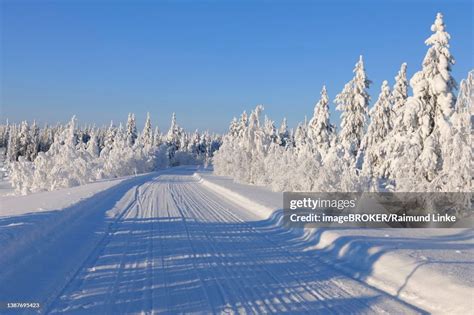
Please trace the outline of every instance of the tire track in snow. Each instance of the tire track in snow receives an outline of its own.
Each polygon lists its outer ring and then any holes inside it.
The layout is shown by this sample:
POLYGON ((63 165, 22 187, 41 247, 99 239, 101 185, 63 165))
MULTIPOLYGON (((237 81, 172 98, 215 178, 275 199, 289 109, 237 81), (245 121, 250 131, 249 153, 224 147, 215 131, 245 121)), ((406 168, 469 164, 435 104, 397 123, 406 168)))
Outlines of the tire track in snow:
MULTIPOLYGON (((190 214, 193 216, 200 215, 201 219, 205 219, 205 215, 210 214, 216 221, 223 222, 233 221, 243 223, 245 222, 222 206, 222 203, 218 204, 212 199, 208 197, 205 193, 196 186, 192 186, 187 188, 195 193, 195 204, 186 203, 183 208, 196 212, 190 214), (207 204, 206 214, 202 213, 200 204, 207 204), (223 216, 223 212, 228 216, 223 216)), ((313 290, 300 284, 300 291, 292 287, 285 289, 286 298, 290 299, 290 303, 286 303, 283 299, 276 298, 277 301, 289 308, 288 311, 302 311, 310 313, 310 311, 303 302, 310 300, 320 300, 324 301, 321 296, 315 294, 313 290)), ((251 274, 255 277, 262 277, 262 274, 266 274, 269 279, 270 277, 270 282, 277 283, 283 288, 285 288, 284 283, 272 272, 265 267, 265 262, 256 260, 257 264, 258 270, 252 269, 248 269, 244 274, 251 274)), ((259 312, 276 312, 275 306, 267 299, 263 299, 259 304, 259 312)), ((262 280, 261 289, 257 288, 258 291, 253 296, 264 296, 272 293, 272 289, 267 287, 262 280)), ((263 241, 259 246, 263 248, 269 248, 263 238, 260 240, 263 241)), ((257 232, 248 225, 244 225, 248 228, 249 234, 257 232)), ((209 243, 212 244, 216 242, 209 236, 209 243)), ((249 259, 255 259, 255 257, 249 257, 249 259)))
MULTIPOLYGON (((192 257, 191 261, 194 278, 198 280, 200 284, 200 292, 205 296, 204 300, 204 305, 201 303, 202 310, 213 311, 212 300, 209 296, 205 288, 204 282, 200 275, 196 272, 197 268, 195 251, 191 242, 185 221, 185 218, 179 216, 179 211, 173 198, 170 193, 172 185, 168 184, 159 184, 155 189, 155 194, 155 198, 159 200, 163 199, 165 207, 158 207, 156 214, 160 218, 177 220, 174 222, 182 222, 178 226, 181 233, 185 235, 186 241, 189 247, 188 254, 192 257), (166 209, 166 214, 162 215, 159 210, 163 208, 166 209)), ((164 269, 162 274, 166 274, 166 268, 172 268, 170 263, 173 259, 165 259, 167 256, 172 257, 174 252, 170 251, 167 255, 163 255, 163 260, 162 264, 164 269)), ((165 292, 168 295, 164 298, 167 302, 171 295, 168 288, 165 292)), ((164 231, 163 223, 161 223, 160 231, 164 231)), ((161 246, 161 250, 163 254, 167 252, 161 246)), ((160 238, 160 244, 164 244, 163 238, 160 238)), ((160 225, 161 220, 158 220, 158 225, 160 225)), ((174 310, 175 312, 179 312, 179 310, 174 310)), ((175 229, 173 233, 177 232, 175 229)))
MULTIPOLYGON (((100 256, 103 255, 105 250, 106 250, 112 239, 111 235, 114 235, 119 230, 121 221, 131 213, 137 207, 137 203, 139 199, 139 189, 142 185, 134 186, 134 197, 130 200, 129 200, 127 205, 114 219, 112 223, 110 223, 108 228, 103 237, 95 246, 88 256, 77 270, 75 275, 68 281, 50 305, 44 308, 44 313, 55 313, 58 302, 61 303, 61 298, 65 295, 68 290, 74 290, 81 286, 81 285, 88 276, 88 270, 95 270, 95 267, 100 256), (94 266, 90 268, 86 268, 87 264, 94 266)), ((106 300, 105 306, 107 306, 109 310, 113 307, 113 299, 112 297, 117 290, 116 285, 109 288, 106 300)), ((123 268, 116 269, 117 274, 115 278, 116 280, 120 278, 120 273, 122 272, 123 268)), ((121 266, 125 255, 126 255, 127 251, 123 251, 123 255, 120 261, 121 266)), ((127 241, 127 249, 129 245, 127 241)))
MULTIPOLYGON (((324 300, 328 300, 335 297, 339 297, 343 298, 364 292, 367 294, 380 294, 381 299, 386 300, 386 303, 395 305, 395 310, 397 302, 407 306, 412 306, 404 302, 397 299, 395 303, 388 294, 370 286, 357 279, 354 279, 346 275, 334 270, 327 265, 327 262, 323 262, 313 255, 308 255, 304 261, 294 259, 295 255, 294 250, 285 250, 287 256, 296 265, 299 263, 304 263, 308 269, 308 270, 329 273, 334 276, 329 283, 324 283, 318 282, 318 284, 312 286, 315 293, 317 291, 318 296, 324 300)), ((250 226, 252 233, 261 235, 276 246, 280 245, 274 240, 260 230, 250 226)), ((227 212, 234 219, 248 225, 248 224, 233 213, 229 208, 225 207, 223 210, 227 212)), ((384 308, 374 304, 374 310, 376 313, 381 312, 385 312, 384 308)), ((206 198, 206 194, 216 195, 216 193, 212 191, 207 191, 205 194, 203 190, 199 190, 203 197, 206 198)), ((355 301, 353 304, 359 304, 359 308, 365 304, 363 303, 355 301)), ((342 308, 346 312, 351 312, 352 308, 342 308)), ((216 198, 207 198, 211 202, 215 202, 216 198)), ((331 312, 329 308, 328 313, 331 312)))
MULTIPOLYGON (((272 293, 272 290, 266 287, 264 283, 262 283, 263 288, 260 291, 259 288, 249 288, 241 279, 249 278, 249 274, 256 278, 262 270, 256 270, 248 269, 244 271, 237 269, 237 273, 233 273, 224 267, 226 276, 221 279, 232 279, 236 278, 241 280, 241 282, 235 282, 230 286, 239 288, 240 296, 243 292, 245 302, 249 300, 248 305, 253 313, 268 312, 275 312, 276 310, 275 306, 267 302, 253 303, 252 300, 257 296, 263 296, 262 290, 268 293, 272 293)), ((188 198, 182 205, 182 209, 197 220, 204 220, 209 219, 206 215, 211 217, 209 218, 220 222, 236 221, 234 217, 225 217, 220 211, 222 207, 221 205, 212 205, 208 202, 203 202, 197 203, 198 199, 190 197, 193 195, 188 192, 188 198), (208 211, 204 214, 198 209, 203 208, 204 204, 208 211), (190 201, 196 201, 193 203, 190 201)), ((207 242, 215 256, 221 258, 219 262, 222 266, 226 266, 225 256, 218 254, 223 250, 215 247, 216 242, 217 243, 207 231, 204 231, 208 242, 207 242)), ((277 304, 289 305, 285 301, 277 299, 277 304)), ((289 307, 278 310, 283 312, 291 310, 289 307)), ((190 185, 186 190, 196 192, 190 185)), ((292 300, 293 303, 299 303, 299 300, 292 300)), ((286 292, 291 297, 291 292, 286 292)), ((182 194, 182 192, 177 192, 177 194, 182 194)))
MULTIPOLYGON (((402 304, 402 307, 409 308, 414 307, 391 296, 356 279, 354 279, 333 269, 325 262, 323 262, 313 255, 309 255, 304 261, 304 264, 310 268, 311 272, 319 272, 330 273, 332 276, 330 283, 319 282, 311 287, 324 299, 330 300, 331 298, 338 297, 342 298, 350 296, 365 294, 378 294, 383 303, 378 303, 372 306, 374 313, 385 313, 389 307, 385 307, 385 305, 391 305, 393 310, 397 310, 397 305, 402 304)), ((278 246, 277 240, 271 238, 259 229, 250 226, 253 234, 261 234, 271 242, 278 246)), ((302 260, 294 260, 295 255, 294 250, 285 250, 288 257, 296 264, 302 260)), ((224 210, 231 215, 233 219, 242 221, 231 209, 225 206, 224 210)), ((343 313, 353 313, 353 308, 338 306, 338 312, 343 309, 343 313)), ((198 190, 205 196, 210 195, 220 196, 213 191, 207 190, 198 190)), ((364 302, 354 301, 351 305, 368 306, 364 302)), ((424 312, 416 308, 410 312, 424 312)), ((211 202, 215 202, 216 197, 208 198, 211 202)), ((325 313, 332 313, 329 304, 328 309, 325 313)), ((249 224, 244 221, 242 222, 248 225, 249 224)))
MULTIPOLYGON (((338 281, 319 282, 310 286, 298 278, 302 276, 300 269, 291 268, 289 275, 294 276, 300 286, 297 293, 299 297, 304 296, 300 301, 306 301, 312 297, 317 298, 325 308, 325 313, 331 313, 331 303, 325 303, 336 297, 345 298, 349 298, 354 296, 354 286, 359 290, 368 294, 377 295, 381 293, 355 280, 336 273, 328 268, 316 268, 315 264, 310 262, 306 259, 302 261, 293 259, 295 253, 284 249, 283 252, 290 263, 289 266, 299 266, 303 265, 304 269, 311 273, 319 270, 329 272, 337 276, 338 281), (351 283, 352 293, 346 290, 340 285, 341 279, 351 283)), ((200 200, 196 200, 194 207, 188 200, 196 197, 187 192, 187 204, 182 208, 186 210, 192 210, 201 215, 200 219, 205 221, 209 219, 209 214, 215 220, 224 222, 233 221, 241 222, 247 226, 253 235, 260 235, 270 243, 277 247, 281 247, 274 240, 270 239, 268 235, 249 225, 232 211, 223 206, 222 199, 218 204, 219 197, 214 193, 201 188, 197 184, 192 188, 188 187, 187 191, 192 190, 203 199, 207 199, 206 201, 200 200), (227 213, 228 217, 223 216, 219 211, 223 211, 227 213)), ((371 308, 370 304, 364 303, 364 299, 356 300, 338 307, 337 313, 351 313, 356 309, 371 308)), ((384 311, 383 307, 376 306, 372 310, 384 311)), ((382 298, 390 300, 391 297, 386 295, 382 298)), ((184 191, 177 192, 178 195, 184 195, 184 191)), ((400 301, 387 304, 395 304, 395 308, 400 301)), ((186 185, 191 186, 194 184, 187 184, 186 185)), ((196 217, 196 213, 191 215, 196 217)), ((275 276, 273 280, 278 280, 275 276)), ((266 271, 270 274, 273 273, 266 271)))
POLYGON ((416 313, 414 309, 386 295, 380 297, 381 293, 333 270, 310 255, 302 252, 295 239, 289 237, 287 231, 275 226, 259 226, 247 221, 255 217, 250 212, 204 187, 190 174, 170 174, 161 176, 137 187, 135 197, 119 216, 74 277, 61 292, 51 311, 92 311, 106 314, 137 313, 153 314, 160 313, 179 313, 183 312, 252 314, 269 313, 313 313, 335 314, 393 312, 416 313))
MULTIPOLYGON (((222 274, 222 272, 219 268, 215 268, 215 266, 208 261, 208 259, 203 258, 199 258, 199 261, 201 261, 201 264, 209 267, 207 268, 213 272, 213 277, 209 281, 213 282, 218 289, 218 293, 220 300, 224 303, 230 299, 231 293, 234 293, 234 296, 238 296, 242 297, 241 291, 236 291, 235 288, 237 286, 231 285, 226 288, 225 289, 222 285, 217 279, 222 278, 228 277, 230 279, 234 278, 228 274, 222 274)), ((170 192, 174 199, 177 206, 180 211, 182 217, 185 218, 187 217, 186 210, 184 210, 178 205, 182 204, 184 199, 179 197, 183 195, 174 193, 173 193, 177 187, 173 187, 173 190, 170 192), (178 203, 177 199, 181 199, 178 203)), ((235 313, 237 310, 232 308, 232 306, 227 306, 232 309, 235 313)), ((246 305, 245 310, 247 311, 251 310, 246 305)), ((209 252, 215 253, 216 251, 214 250, 209 252)), ((214 309, 214 310, 215 313, 218 310, 214 309)), ((187 196, 189 197, 189 193, 187 196)), ((207 255, 211 255, 210 253, 207 255)))
POLYGON ((117 225, 121 218, 129 212, 134 206, 138 197, 138 185, 134 189, 134 197, 122 211, 114 220, 109 226, 103 237, 99 240, 90 253, 84 260, 77 269, 75 273, 65 284, 59 291, 51 301, 44 304, 42 312, 45 313, 50 313, 55 311, 56 304, 69 287, 74 286, 73 282, 78 280, 86 265, 87 265, 96 260, 101 253, 104 249, 106 245, 111 239, 107 237, 113 230, 117 229, 117 225))

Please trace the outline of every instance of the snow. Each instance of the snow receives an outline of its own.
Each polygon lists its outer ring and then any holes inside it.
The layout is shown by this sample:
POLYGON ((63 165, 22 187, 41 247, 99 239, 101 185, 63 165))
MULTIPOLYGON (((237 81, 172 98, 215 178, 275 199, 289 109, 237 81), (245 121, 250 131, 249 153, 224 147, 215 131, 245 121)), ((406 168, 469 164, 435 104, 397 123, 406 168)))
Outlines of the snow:
POLYGON ((121 178, 119 179, 107 180, 99 181, 94 183, 48 192, 43 192, 20 196, 16 195, 12 195, 0 196, 0 218, 10 216, 17 216, 27 214, 33 212, 52 211, 66 208, 71 205, 76 203, 81 200, 92 196, 97 193, 107 189, 121 182, 127 178, 121 178))
POLYGON ((353 70, 354 74, 353 79, 346 84, 342 92, 337 95, 334 101, 337 105, 337 109, 342 111, 341 118, 341 130, 339 135, 341 144, 346 152, 349 160, 355 160, 365 131, 370 97, 367 90, 371 82, 367 77, 362 56, 361 55, 353 70))
POLYGON ((311 141, 313 146, 318 150, 321 155, 325 155, 329 148, 334 137, 335 126, 330 123, 329 118, 329 99, 327 93, 326 87, 324 85, 321 92, 321 98, 315 106, 314 113, 312 118, 309 122, 308 127, 308 136, 311 141))
POLYGON ((1 156, 8 161, 9 178, 16 192, 22 194, 77 186, 103 179, 113 178, 159 170, 172 165, 207 164, 220 143, 219 137, 206 132, 200 133, 196 130, 192 135, 177 125, 176 116, 172 116, 172 124, 165 143, 158 127, 153 135, 150 115, 148 114, 142 134, 138 133, 134 114, 129 113, 125 130, 121 124, 117 128, 112 123, 108 128, 78 127, 75 115, 66 126, 60 125, 54 128, 46 126, 40 130, 33 121, 31 128, 28 122, 24 121, 19 125, 0 125, 0 147, 7 147, 6 155, 1 156))
MULTIPOLYGON (((68 125, 37 127, 36 122, 0 125, 0 283, 12 284, 0 286, 0 301, 29 301, 42 303, 42 313, 327 313, 403 313, 466 314, 473 310, 474 264, 474 229, 366 229, 337 226, 314 229, 287 228, 282 225, 282 191, 357 191, 380 190, 411 191, 470 191, 472 182, 471 159, 473 72, 461 84, 459 98, 455 98, 456 83, 450 73, 454 60, 449 51, 449 40, 442 14, 438 14, 432 27, 433 34, 424 42, 429 46, 420 70, 409 80, 414 96, 408 97, 407 64, 402 64, 392 92, 386 80, 370 114, 368 129, 369 84, 362 56, 356 64, 353 78, 334 99, 341 113, 341 129, 338 133, 329 120, 329 97, 324 86, 312 118, 290 129, 285 118, 278 129, 267 115, 262 122, 263 105, 232 120, 227 134, 222 137, 199 132, 189 133, 179 126, 174 113, 168 133, 162 134, 157 126, 153 129, 149 113, 140 134, 133 112, 128 115, 126 126, 110 124, 108 128, 78 127, 74 116, 68 125), (215 172, 200 166, 175 167, 179 165, 208 165, 212 161, 215 172), (13 189, 25 196, 13 195, 13 189)), ((471 215, 470 198, 467 206, 459 210, 459 215, 471 215)))
POLYGON ((9 195, 9 194, 13 194, 13 188, 9 180, 9 176, 8 175, 6 159, 5 150, 4 148, 0 148, 0 196, 9 195))
MULTIPOLYGON (((213 176, 206 170, 195 174, 196 167, 182 167, 145 175, 66 189, 17 197, 16 210, 8 210, 9 215, 1 217, 0 232, 5 236, 0 264, 0 282, 13 284, 0 287, 0 299, 39 301, 45 311, 52 313, 67 312, 110 313, 171 312, 290 313, 335 311, 345 313, 419 313, 420 309, 400 299, 406 296, 393 296, 355 279, 355 276, 339 268, 337 261, 326 261, 331 257, 320 249, 310 249, 316 242, 316 235, 303 230, 288 230, 278 225, 279 217, 275 214, 266 219, 261 218, 271 213, 257 212, 267 207, 268 211, 281 203, 281 194, 256 186, 233 183, 231 179, 213 176), (43 198, 50 202, 48 209, 27 213, 43 198), (52 198, 61 195, 77 198, 75 203, 59 206, 63 200, 52 198), (216 191, 215 186, 222 187, 223 191, 216 191), (98 188, 102 191, 92 195, 98 188), (234 199, 239 194, 243 199, 234 199), (20 208, 27 209, 21 214, 20 208), (214 187, 203 183, 213 183, 214 187)), ((424 252, 417 247, 416 255, 424 255, 430 259, 435 256, 424 252)), ((453 250, 470 251, 467 242, 463 249, 456 245, 453 250)), ((391 234, 394 230, 387 230, 379 233, 391 234)), ((393 240, 392 236, 384 239, 393 240)))
POLYGON ((390 102, 391 92, 387 81, 383 81, 380 94, 374 106, 370 112, 371 121, 369 125, 368 130, 363 139, 359 153, 360 164, 362 162, 362 171, 369 176, 377 178, 384 178, 384 171, 381 165, 386 157, 386 149, 383 143, 392 128, 391 115, 392 110, 390 102))
MULTIPOLYGON (((213 163, 216 175, 229 176, 240 182, 259 185, 266 185, 277 191, 315 191, 319 192, 348 191, 448 192, 462 192, 470 190, 472 178, 469 169, 471 148, 466 125, 466 113, 460 115, 458 107, 471 108, 473 98, 466 96, 472 88, 469 79, 465 80, 459 92, 461 101, 457 103, 455 94, 457 85, 451 73, 454 60, 449 51, 449 35, 446 30, 442 14, 438 14, 432 28, 434 33, 426 41, 428 48, 420 70, 415 73, 409 82, 414 94, 408 98, 407 64, 403 63, 396 77, 393 92, 384 80, 378 99, 370 111, 370 123, 368 119, 370 95, 368 90, 371 83, 366 73, 362 55, 353 70, 353 77, 335 98, 336 109, 341 111, 340 131, 334 132, 328 115, 329 97, 326 90, 322 88, 320 101, 316 105, 311 120, 298 123, 295 129, 289 129, 285 118, 280 126, 278 134, 272 120, 266 117, 262 125, 260 118, 263 108, 260 104, 248 116, 245 111, 239 120, 233 119, 219 149, 214 156, 213 163)), ((462 211, 458 214, 469 215, 469 206, 462 211)))
MULTIPOLYGON (((352 276, 392 295, 396 296, 409 303, 436 314, 466 314, 473 307, 474 303, 470 297, 474 283, 473 277, 474 271, 474 229, 381 229, 341 228, 308 229, 300 231, 304 235, 301 241, 303 250, 317 254, 319 258, 352 276)), ((239 204, 248 205, 253 201, 253 209, 260 215, 273 214, 274 221, 278 222, 278 211, 272 213, 271 209, 276 210, 282 208, 282 193, 272 192, 265 188, 236 183, 230 178, 214 176, 200 172, 197 176, 202 179, 207 187, 224 194, 239 204)))

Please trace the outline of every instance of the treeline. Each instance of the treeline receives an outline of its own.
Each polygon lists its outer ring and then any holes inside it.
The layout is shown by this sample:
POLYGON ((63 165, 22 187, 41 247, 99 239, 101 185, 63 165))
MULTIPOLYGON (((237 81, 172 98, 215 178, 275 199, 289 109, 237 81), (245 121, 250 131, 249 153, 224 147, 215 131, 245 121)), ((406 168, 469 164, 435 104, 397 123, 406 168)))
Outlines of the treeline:
POLYGON ((32 192, 75 186, 101 179, 112 178, 157 170, 170 166, 209 163, 215 151, 219 148, 221 141, 219 136, 207 132, 201 133, 197 131, 189 134, 177 124, 175 114, 173 114, 170 128, 166 134, 162 134, 158 128, 153 129, 150 117, 148 114, 143 130, 138 132, 134 114, 129 114, 126 126, 111 123, 109 127, 78 127, 74 116, 67 125, 46 126, 41 129, 34 121, 31 125, 25 121, 20 124, 6 124, 0 126, 0 145, 3 149, 11 182, 17 191, 24 194, 32 192))
POLYGON ((432 28, 433 34, 425 41, 429 47, 420 70, 408 81, 406 71, 408 65, 402 64, 392 87, 384 80, 374 106, 369 110, 370 96, 368 90, 372 82, 368 79, 361 56, 353 71, 354 76, 333 100, 341 114, 341 122, 339 130, 330 122, 329 115, 330 100, 325 87, 322 88, 320 99, 315 106, 313 117, 308 121, 302 122, 293 130, 289 130, 285 119, 277 130, 273 121, 266 116, 262 122, 261 113, 264 107, 258 106, 248 116, 245 111, 240 118, 232 120, 228 132, 223 138, 223 144, 214 157, 214 167, 217 174, 231 176, 242 182, 267 185, 278 191, 462 191, 471 191, 471 109, 474 87, 473 72, 463 81, 456 98, 457 84, 451 75, 451 68, 455 61, 449 50, 450 35, 446 32, 442 14, 438 14, 432 28), (408 96, 411 85, 412 95, 408 96))

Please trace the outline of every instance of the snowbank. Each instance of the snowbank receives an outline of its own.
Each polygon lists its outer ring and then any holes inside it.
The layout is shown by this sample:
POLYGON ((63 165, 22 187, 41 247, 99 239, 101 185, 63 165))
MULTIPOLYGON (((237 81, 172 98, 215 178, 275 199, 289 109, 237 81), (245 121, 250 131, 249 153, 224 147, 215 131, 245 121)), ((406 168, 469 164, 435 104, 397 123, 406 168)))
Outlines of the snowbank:
POLYGON ((259 186, 242 185, 234 183, 231 178, 210 176, 202 173, 195 173, 194 177, 198 179, 202 185, 219 194, 248 209, 252 209, 252 212, 262 219, 266 219, 270 217, 274 211, 274 201, 273 199, 277 194, 280 201, 282 201, 283 195, 279 193, 270 192, 264 188, 259 186))
MULTIPOLYGON (((301 232, 301 240, 307 243, 305 250, 314 253, 316 257, 354 277, 374 287, 434 314, 468 314, 474 307, 472 296, 474 284, 472 279, 474 254, 474 229, 380 229, 328 228, 326 229, 308 229, 301 232)), ((194 174, 204 186, 253 211, 257 211, 257 215, 263 219, 271 218, 278 225, 281 218, 282 193, 272 192, 263 187, 234 183, 231 178, 215 176, 205 172, 194 174)))
POLYGON ((315 230, 307 240, 311 245, 305 250, 314 250, 322 254, 323 259, 355 278, 434 314, 468 314, 474 305, 472 300, 473 284, 469 282, 473 272, 472 263, 474 250, 472 230, 456 229, 445 234, 439 229, 424 229, 423 236, 418 236, 419 231, 382 229, 378 231, 373 229, 364 229, 357 233, 353 230, 331 230, 319 231, 315 230), (463 263, 465 268, 458 268, 458 273, 449 272, 454 267, 461 267, 463 263), (382 237, 377 232, 386 233, 382 237), (462 251, 455 248, 463 248, 462 251))
POLYGON ((32 212, 41 212, 67 208, 69 206, 76 203, 81 200, 92 196, 97 193, 116 185, 127 178, 121 178, 119 179, 98 181, 94 183, 68 188, 60 189, 55 191, 35 193, 27 195, 10 195, 0 196, 0 217, 21 215, 32 212))
MULTIPOLYGON (((115 205, 114 196, 120 196, 131 187, 157 174, 156 172, 135 177, 129 177, 113 180, 104 181, 55 191, 32 194, 24 196, 0 196, 0 253, 0 265, 14 261, 11 257, 22 257, 31 248, 39 248, 31 245, 46 235, 48 239, 54 231, 60 231, 62 225, 70 226, 83 217, 94 214, 93 209, 100 205, 108 211, 107 215, 112 216, 115 205)), ((97 215, 104 215, 99 212, 96 211, 97 215)))

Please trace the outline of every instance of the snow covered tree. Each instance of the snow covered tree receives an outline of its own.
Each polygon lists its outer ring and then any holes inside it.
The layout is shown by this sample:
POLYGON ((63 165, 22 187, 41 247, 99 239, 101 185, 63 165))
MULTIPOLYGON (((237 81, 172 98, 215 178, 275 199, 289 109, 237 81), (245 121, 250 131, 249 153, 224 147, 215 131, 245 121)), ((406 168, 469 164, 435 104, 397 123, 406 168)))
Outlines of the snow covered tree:
POLYGON ((223 138, 223 142, 218 151, 213 157, 212 161, 214 166, 214 170, 216 174, 221 175, 225 175, 230 176, 234 174, 234 170, 238 166, 234 163, 235 153, 242 150, 240 148, 241 142, 240 144, 241 137, 239 136, 243 133, 240 130, 243 122, 239 121, 234 117, 229 126, 229 131, 223 138))
POLYGON ((330 122, 329 117, 329 100, 325 86, 323 86, 321 93, 321 97, 315 106, 313 116, 309 122, 308 129, 308 135, 313 147, 323 156, 327 151, 329 149, 335 128, 330 122))
POLYGON ((137 133, 137 129, 136 125, 135 114, 131 113, 129 113, 127 123, 127 142, 129 146, 133 146, 138 136, 137 133))
POLYGON ((271 143, 277 143, 278 139, 277 131, 273 120, 269 119, 265 114, 264 123, 265 143, 265 147, 267 148, 269 147, 271 143))
MULTIPOLYGON (((9 120, 7 119, 5 124, 4 125, 0 125, 0 147, 6 148, 8 145, 9 129, 10 127, 9 120)), ((5 154, 7 153, 5 152, 4 152, 5 154)))
POLYGON ((146 150, 150 150, 153 146, 153 132, 151 122, 150 114, 148 112, 144 128, 140 136, 140 143, 145 149, 146 150))
POLYGON ((158 126, 156 126, 153 135, 153 145, 156 147, 160 147, 163 142, 161 132, 158 126))
POLYGON ((21 156, 25 157, 25 159, 30 161, 30 160, 29 156, 27 156, 27 150, 31 143, 30 129, 27 121, 23 121, 21 124, 20 131, 18 135, 19 150, 18 152, 19 156, 21 156))
POLYGON ((374 179, 376 184, 378 179, 384 177, 385 173, 382 167, 384 159, 386 158, 386 149, 383 144, 384 141, 392 129, 391 120, 391 92, 387 81, 383 81, 380 94, 374 106, 371 110, 369 115, 371 119, 368 130, 363 139, 359 153, 359 158, 362 163, 362 170, 364 174, 374 179))
POLYGON ((33 161, 36 157, 38 153, 39 149, 39 140, 40 135, 39 133, 39 129, 36 123, 36 121, 33 121, 33 123, 30 129, 30 140, 26 150, 26 156, 29 161, 33 161))
POLYGON ((392 174, 396 173, 398 165, 397 166, 397 161, 403 153, 405 147, 409 146, 408 139, 410 125, 406 125, 410 121, 405 119, 406 104, 408 97, 408 82, 406 72, 407 68, 407 64, 403 63, 396 77, 391 97, 392 107, 391 119, 392 125, 392 131, 389 137, 386 138, 383 144, 386 151, 386 157, 383 163, 382 170, 382 176, 385 178, 391 178, 392 174))
POLYGON ((239 124, 236 117, 233 117, 233 118, 229 126, 229 135, 233 137, 233 138, 237 138, 239 135, 239 124))
POLYGON ((251 183, 262 184, 262 172, 264 165, 265 150, 264 145, 264 132, 261 127, 260 121, 260 117, 261 113, 264 109, 262 105, 258 105, 251 113, 248 120, 248 125, 246 134, 244 140, 244 146, 248 154, 248 163, 250 163, 249 171, 241 180, 247 181, 251 183))
POLYGON ((338 110, 342 111, 341 118, 341 130, 339 136, 339 141, 345 151, 345 155, 349 162, 354 162, 356 157, 365 131, 370 97, 367 91, 371 82, 366 76, 362 55, 356 64, 354 70, 354 78, 346 84, 342 92, 336 96, 335 101, 338 110))
POLYGON ((70 187, 90 182, 93 178, 90 165, 90 155, 76 148, 77 143, 76 124, 75 117, 73 117, 67 126, 58 134, 50 148, 46 153, 41 152, 33 162, 28 162, 25 157, 21 157, 18 162, 13 163, 11 176, 12 184, 16 190, 24 194, 30 192, 45 190, 52 190, 60 188, 70 187))
POLYGON ((288 130, 288 126, 286 117, 284 117, 279 129, 278 138, 278 144, 279 142, 280 146, 287 147, 292 146, 292 143, 290 134, 288 130))
POLYGON ((411 143, 411 147, 405 147, 405 152, 411 151, 409 155, 405 155, 399 160, 397 174, 396 174, 398 190, 410 191, 414 190, 431 191, 437 189, 429 184, 439 173, 443 167, 444 160, 442 147, 446 147, 446 142, 450 140, 450 118, 453 112, 456 99, 454 92, 457 86, 455 81, 451 74, 451 67, 454 63, 454 58, 450 55, 449 44, 450 35, 446 32, 442 14, 438 13, 435 21, 431 28, 434 33, 425 42, 429 47, 422 65, 422 69, 415 74, 410 81, 413 91, 413 96, 408 98, 404 115, 405 124, 413 131, 409 135, 411 143))
POLYGON ((86 145, 87 151, 92 157, 97 158, 100 156, 100 149, 97 134, 96 136, 96 132, 93 128, 90 133, 90 138, 86 145))
POLYGON ((181 131, 176 121, 176 114, 174 113, 173 112, 172 117, 171 124, 166 137, 169 146, 175 146, 177 150, 178 149, 179 143, 181 136, 181 131))
POLYGON ((407 71, 407 63, 402 63, 401 67, 395 79, 395 83, 393 88, 392 97, 393 111, 397 114, 400 109, 404 106, 407 100, 408 96, 408 83, 406 71, 407 71))
POLYGON ((433 118, 435 126, 437 126, 441 129, 448 126, 447 121, 450 117, 454 108, 454 104, 456 103, 455 92, 457 85, 451 74, 451 68, 455 61, 449 50, 449 43, 450 35, 446 32, 442 14, 438 13, 435 21, 431 28, 434 33, 427 39, 425 43, 431 46, 428 51, 423 62, 423 69, 421 72, 424 81, 417 90, 421 92, 419 96, 423 95, 425 102, 431 106, 435 114, 433 118))
POLYGON ((113 147, 107 154, 104 160, 100 176, 106 178, 111 178, 140 173, 146 171, 146 167, 144 165, 144 158, 142 155, 142 150, 140 150, 139 146, 130 146, 130 135, 128 125, 125 131, 121 123, 115 131, 114 136, 113 147))
POLYGON ((176 153, 180 148, 180 143, 182 136, 182 131, 180 127, 178 125, 176 121, 176 115, 177 114, 173 113, 170 127, 166 136, 166 141, 168 148, 168 155, 170 160, 172 164, 170 165, 175 165, 174 162, 174 158, 176 153))
MULTIPOLYGON (((472 105, 474 102, 474 71, 471 71, 466 79, 461 82, 458 96, 455 111, 452 117, 452 127, 450 131, 450 141, 444 142, 442 149, 444 159, 443 164, 443 168, 440 173, 433 182, 435 186, 438 190, 450 192, 472 192, 472 180, 473 176, 472 167, 471 119, 472 105)), ((472 208, 467 206, 463 208, 466 210, 472 208)))
POLYGON ((240 138, 243 138, 246 132, 248 124, 248 116, 246 112, 245 110, 241 115, 237 131, 240 138))
POLYGON ((108 129, 88 126, 82 127, 77 126, 75 116, 66 126, 62 125, 51 127, 46 125, 43 129, 39 129, 34 122, 31 126, 26 122, 9 127, 8 156, 11 160, 9 167, 11 182, 16 191, 24 194, 32 192, 62 188, 85 184, 98 179, 118 177, 147 172, 168 166, 167 145, 156 147, 151 144, 148 150, 141 142, 148 144, 154 135, 147 136, 147 129, 151 130, 151 123, 146 123, 144 132, 136 143, 131 147, 130 142, 130 131, 135 128, 127 128, 134 125, 134 115, 129 115, 130 120, 126 130, 121 125, 117 128, 111 123, 108 129), (103 145, 102 150, 100 145, 101 141, 103 145), (42 151, 45 147, 48 151, 42 151))
POLYGON ((202 140, 205 144, 205 140, 203 136, 201 140, 201 137, 198 131, 198 130, 194 130, 196 131, 192 134, 188 143, 187 151, 195 156, 202 155, 200 154, 205 153, 205 147, 204 150, 203 152, 202 150, 201 142, 202 140))
POLYGON ((112 120, 109 126, 105 135, 104 142, 104 146, 100 153, 100 156, 105 158, 112 149, 113 149, 117 132, 117 130, 113 124, 112 120))
POLYGON ((17 129, 16 125, 11 125, 9 129, 9 134, 7 152, 7 161, 12 162, 14 162, 18 160, 20 146, 19 142, 19 138, 17 134, 17 129))
POLYGON ((224 138, 223 143, 220 147, 218 152, 214 156, 213 160, 216 173, 222 175, 232 176, 239 181, 253 183, 261 183, 266 178, 263 175, 265 155, 265 149, 264 145, 265 139, 265 134, 260 124, 260 115, 264 106, 258 105, 251 113, 249 118, 245 111, 242 115, 240 121, 237 126, 231 122, 229 129, 234 131, 228 133, 224 138), (238 134, 237 138, 234 133, 238 134))
POLYGON ((296 128, 294 135, 294 144, 296 149, 296 153, 303 149, 306 145, 309 145, 308 140, 308 136, 307 127, 306 123, 299 123, 296 128))
POLYGON ((40 132, 39 148, 38 149, 39 152, 44 152, 48 151, 54 140, 54 136, 55 130, 51 127, 47 125, 45 125, 43 129, 40 132))

